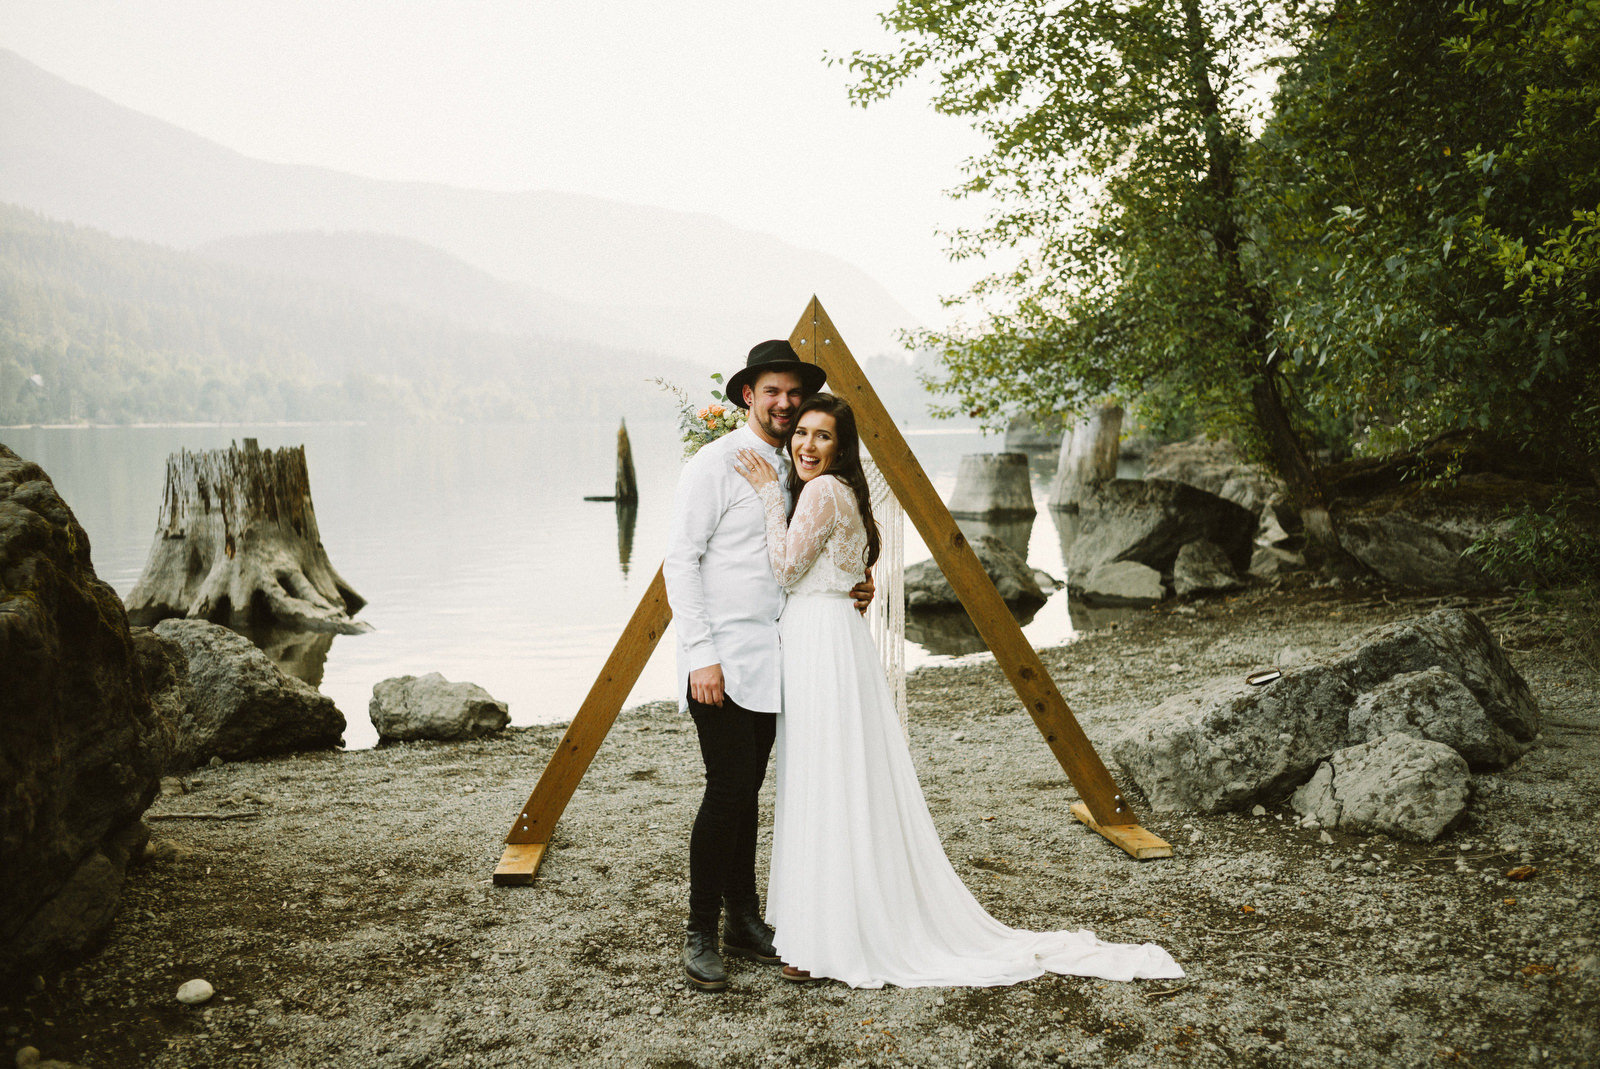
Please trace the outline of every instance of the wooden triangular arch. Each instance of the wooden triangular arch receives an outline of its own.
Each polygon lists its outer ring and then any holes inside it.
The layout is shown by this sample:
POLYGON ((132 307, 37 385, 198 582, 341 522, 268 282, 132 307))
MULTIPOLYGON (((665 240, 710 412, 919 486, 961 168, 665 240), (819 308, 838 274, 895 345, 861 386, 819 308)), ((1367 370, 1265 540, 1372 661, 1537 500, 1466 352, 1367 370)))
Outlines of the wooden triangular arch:
MULTIPOLYGON (((851 402, 863 442, 930 551, 1083 801, 1071 806, 1075 816, 1138 859, 1171 856, 1171 846, 1139 826, 1135 816, 917 460, 815 296, 789 338, 801 358, 819 364, 827 373, 829 390, 851 402)), ((659 569, 507 836, 505 850, 493 876, 496 884, 532 883, 556 824, 671 619, 662 573, 659 569)))

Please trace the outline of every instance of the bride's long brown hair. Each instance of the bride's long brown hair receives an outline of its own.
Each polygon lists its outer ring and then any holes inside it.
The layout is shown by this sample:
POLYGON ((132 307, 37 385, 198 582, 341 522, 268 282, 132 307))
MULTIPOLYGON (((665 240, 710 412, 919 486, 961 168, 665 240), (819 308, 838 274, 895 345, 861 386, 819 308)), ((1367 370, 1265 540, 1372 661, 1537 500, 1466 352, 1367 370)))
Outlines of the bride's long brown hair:
POLYGON ((861 460, 859 437, 853 410, 845 400, 829 393, 817 393, 806 399, 797 409, 784 447, 790 458, 788 482, 791 502, 797 503, 804 483, 800 478, 792 449, 793 434, 803 416, 814 411, 831 415, 835 422, 835 454, 823 474, 835 476, 852 489, 862 517, 867 537, 866 567, 871 568, 879 556, 880 540, 870 501, 870 490, 861 460))

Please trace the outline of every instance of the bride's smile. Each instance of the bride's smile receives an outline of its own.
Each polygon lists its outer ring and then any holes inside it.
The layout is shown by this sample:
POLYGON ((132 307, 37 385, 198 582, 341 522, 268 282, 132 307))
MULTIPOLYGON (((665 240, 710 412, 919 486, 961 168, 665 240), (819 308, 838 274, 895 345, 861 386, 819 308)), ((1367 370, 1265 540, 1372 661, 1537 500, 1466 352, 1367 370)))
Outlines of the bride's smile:
POLYGON ((811 411, 802 416, 791 438, 790 447, 796 472, 802 481, 810 481, 827 470, 834 458, 837 448, 835 416, 819 411, 811 411))

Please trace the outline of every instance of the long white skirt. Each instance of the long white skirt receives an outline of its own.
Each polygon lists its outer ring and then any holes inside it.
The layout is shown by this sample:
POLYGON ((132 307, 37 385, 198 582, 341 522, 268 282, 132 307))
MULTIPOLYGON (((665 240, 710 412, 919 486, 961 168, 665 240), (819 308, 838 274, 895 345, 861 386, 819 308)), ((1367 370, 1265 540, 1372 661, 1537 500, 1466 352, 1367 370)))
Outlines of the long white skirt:
POLYGON ((993 986, 1015 983, 1049 972, 1117 980, 1183 977, 1183 970, 1156 944, 1118 944, 1101 941, 1088 930, 1037 933, 1009 928, 989 916, 964 885, 945 855, 925 801, 868 628, 847 597, 800 596, 789 597, 780 623, 783 657, 783 705, 776 736, 776 810, 767 912, 778 950, 787 964, 858 987, 993 986))

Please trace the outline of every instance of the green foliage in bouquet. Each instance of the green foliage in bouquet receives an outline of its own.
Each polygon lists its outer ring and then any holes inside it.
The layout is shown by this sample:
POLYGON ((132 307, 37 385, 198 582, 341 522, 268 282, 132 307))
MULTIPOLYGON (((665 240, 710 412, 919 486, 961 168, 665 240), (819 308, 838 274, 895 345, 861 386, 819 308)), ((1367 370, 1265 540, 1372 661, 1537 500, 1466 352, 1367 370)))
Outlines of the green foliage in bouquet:
MULTIPOLYGON (((713 399, 709 404, 697 406, 685 389, 658 377, 654 381, 662 388, 671 391, 679 402, 678 424, 684 447, 683 455, 685 459, 694 455, 704 446, 743 425, 746 421, 746 411, 728 403, 725 394, 718 387, 710 391, 713 399)), ((715 373, 710 377, 720 387, 723 382, 723 375, 715 373)))

